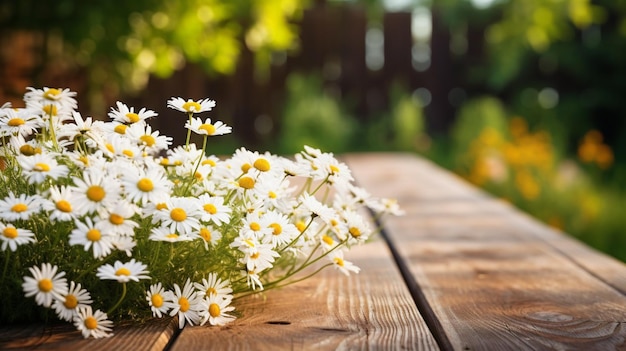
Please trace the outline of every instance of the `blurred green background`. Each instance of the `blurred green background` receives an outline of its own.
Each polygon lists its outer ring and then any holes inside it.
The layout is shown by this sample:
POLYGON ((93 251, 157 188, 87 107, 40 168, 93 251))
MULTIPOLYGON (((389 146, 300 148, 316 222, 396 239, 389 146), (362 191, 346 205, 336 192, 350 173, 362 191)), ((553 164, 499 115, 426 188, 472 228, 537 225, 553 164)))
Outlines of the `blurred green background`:
POLYGON ((166 0, 103 1, 58 0, 54 2, 1 0, 0 5, 0 100, 19 105, 26 86, 69 88, 78 92, 81 113, 103 119, 116 100, 157 111, 159 116, 152 124, 181 143, 184 133, 176 112, 165 109, 165 101, 172 96, 215 99, 219 105, 209 116, 234 126, 234 135, 216 140, 212 153, 230 153, 240 146, 286 154, 299 151, 303 143, 334 152, 394 150, 421 154, 540 219, 626 262, 626 217, 621 213, 626 207, 626 103, 626 0, 326 0, 166 0))

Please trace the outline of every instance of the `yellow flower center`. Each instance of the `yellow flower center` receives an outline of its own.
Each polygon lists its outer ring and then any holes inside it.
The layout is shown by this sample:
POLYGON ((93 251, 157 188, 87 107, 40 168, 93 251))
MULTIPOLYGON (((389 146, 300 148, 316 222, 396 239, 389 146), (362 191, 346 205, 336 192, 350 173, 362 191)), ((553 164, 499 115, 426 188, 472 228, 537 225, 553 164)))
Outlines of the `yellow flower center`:
POLYGON ((11 210, 14 212, 20 213, 28 210, 28 206, 25 204, 23 203, 19 203, 12 206, 11 210))
POLYGON ((164 236, 168 239, 176 239, 180 236, 176 233, 171 233, 164 236))
POLYGON ((298 221, 296 224, 296 228, 302 233, 306 228, 306 224, 302 221, 298 221))
POLYGON ((94 317, 90 316, 86 318, 85 317, 84 324, 87 329, 93 330, 97 328, 98 327, 98 323, 96 319, 94 317))
POLYGON ((120 267, 115 273, 116 276, 130 276, 131 274, 130 270, 125 267, 120 267))
POLYGON ((139 139, 149 147, 153 146, 156 142, 156 140, 153 136, 149 135, 145 134, 147 135, 142 135, 139 139))
POLYGON ((202 130, 206 131, 208 135, 212 135, 214 134, 216 129, 214 125, 210 124, 203 124, 198 128, 201 130, 202 130))
POLYGON ((50 88, 43 93, 43 97, 48 100, 57 100, 58 97, 61 93, 60 89, 50 88))
POLYGON ((78 160, 82 162, 85 166, 88 166, 89 164, 89 159, 85 156, 80 156, 78 160))
POLYGON ((58 114, 58 110, 56 106, 54 105, 44 105, 42 109, 44 113, 48 115, 55 116, 58 114))
POLYGON ((182 108, 188 112, 200 111, 201 110, 201 106, 199 103, 192 101, 187 101, 189 102, 185 102, 182 106, 182 108))
POLYGON ((134 152, 132 150, 126 149, 121 152, 128 157, 132 158, 133 156, 134 158, 134 152))
POLYGON ((334 260, 335 263, 339 266, 343 267, 344 265, 344 261, 343 259, 339 257, 335 257, 334 260))
POLYGON ((197 171, 194 175, 194 177, 198 180, 202 180, 203 178, 203 177, 202 173, 198 172, 197 171))
POLYGON ((328 245, 332 245, 334 244, 334 240, 332 239, 333 238, 327 235, 323 235, 322 240, 328 245))
POLYGON ((250 258, 253 259, 258 259, 260 255, 260 252, 255 252, 254 254, 250 255, 250 258))
POLYGON ((160 163, 162 166, 166 166, 169 165, 170 162, 168 158, 162 158, 160 162, 160 163))
POLYGON ((250 168, 253 167, 248 163, 246 163, 241 166, 241 169, 243 173, 247 173, 250 168))
POLYGON ((154 307, 159 308, 163 305, 163 297, 159 294, 153 294, 151 297, 151 302, 154 307))
POLYGON ((269 198, 274 199, 278 196, 277 195, 275 192, 271 191, 269 191, 268 196, 269 198))
POLYGON ((203 207, 205 211, 211 214, 216 214, 217 212, 217 208, 212 204, 205 204, 203 207))
POLYGON ((221 310, 218 304, 214 303, 212 303, 209 307, 209 309, 208 310, 210 315, 215 318, 220 316, 221 312, 221 310))
POLYGON ((59 211, 67 213, 72 211, 72 207, 70 203, 68 201, 64 200, 60 200, 56 202, 56 207, 59 211))
POLYGON ((239 186, 245 189, 250 189, 254 188, 255 182, 251 177, 241 177, 238 182, 239 186))
POLYGON ((167 204, 165 203, 159 203, 156 205, 156 209, 159 210, 163 210, 168 208, 167 204))
POLYGON ((100 240, 101 238, 101 232, 97 229, 93 228, 95 229, 90 229, 86 234, 86 238, 90 241, 95 242, 100 240))
POLYGON ((25 121, 23 119, 19 118, 12 118, 7 122, 8 126, 13 127, 21 126, 21 125, 25 124, 25 121))
POLYGON ((282 228, 280 224, 276 223, 273 223, 268 226, 272 228, 273 228, 273 235, 280 235, 282 232, 282 228))
POLYGON ((183 208, 175 208, 171 210, 170 215, 171 219, 177 222, 181 222, 184 221, 187 217, 187 215, 183 208))
POLYGON ((137 188, 142 191, 145 192, 149 192, 153 190, 154 189, 154 185, 151 179, 147 178, 141 178, 137 183, 137 188))
POLYGON ((206 296, 215 295, 217 294, 217 292, 215 288, 211 287, 209 287, 206 291, 206 296))
POLYGON ((259 231, 261 228, 260 224, 256 222, 252 222, 249 224, 249 228, 254 231, 259 231))
POLYGON ((114 224, 115 225, 119 225, 123 224, 125 219, 123 216, 114 213, 110 215, 109 219, 110 223, 114 224))
POLYGON ((46 293, 51 291, 53 288, 53 284, 51 280, 47 278, 46 278, 39 280, 38 285, 39 290, 46 293))
POLYGON ((65 299, 64 306, 69 309, 73 309, 77 307, 78 303, 78 302, 77 298, 73 295, 70 294, 65 297, 65 299))
POLYGON ((270 170, 270 163, 266 159, 260 158, 254 162, 254 167, 258 170, 264 172, 265 172, 270 170))
POLYGON ((206 159, 202 161, 202 165, 210 165, 211 167, 215 167, 216 165, 215 161, 214 161, 211 159, 206 159))
POLYGON ((114 131, 115 132, 119 134, 120 134, 124 135, 126 132, 127 126, 123 124, 118 124, 120 125, 115 126, 114 131))
POLYGON ((88 199, 94 202, 99 202, 103 200, 106 194, 104 188, 101 188, 103 187, 96 185, 92 185, 94 186, 90 186, 87 190, 86 195, 88 199))
POLYGON ((18 232, 16 228, 12 227, 6 227, 3 231, 3 235, 8 238, 11 239, 18 237, 18 232))
POLYGON ((211 231, 206 228, 202 228, 201 230, 200 228, 200 233, 199 233, 202 238, 206 241, 211 241, 211 231))
POLYGON ((139 121, 140 119, 140 117, 135 113, 128 113, 125 115, 131 123, 135 123, 139 121))
POLYGON ((190 306, 190 304, 187 298, 185 297, 181 297, 178 302, 180 306, 180 310, 181 312, 185 312, 189 310, 190 306))
POLYGON ((112 153, 116 152, 115 151, 115 149, 112 144, 108 143, 105 146, 108 151, 112 153))
POLYGON ((334 174, 339 173, 339 169, 338 167, 334 165, 330 165, 329 167, 331 171, 331 174, 334 174))
POLYGON ((34 171, 43 172, 48 172, 50 171, 50 167, 48 164, 42 163, 36 163, 33 169, 34 171))
POLYGON ((20 153, 26 156, 31 156, 42 152, 40 148, 36 148, 31 145, 27 144, 20 146, 20 153))
POLYGON ((349 233, 355 238, 359 237, 361 234, 360 230, 358 228, 354 227, 350 227, 349 229, 349 233))

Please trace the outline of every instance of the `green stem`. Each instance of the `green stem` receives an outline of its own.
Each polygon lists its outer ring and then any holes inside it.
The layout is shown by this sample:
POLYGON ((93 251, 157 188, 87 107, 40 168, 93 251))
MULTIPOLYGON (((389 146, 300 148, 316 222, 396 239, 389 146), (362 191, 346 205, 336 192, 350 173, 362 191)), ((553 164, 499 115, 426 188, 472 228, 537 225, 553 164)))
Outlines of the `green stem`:
POLYGON ((111 315, 112 312, 117 309, 124 299, 126 295, 127 290, 126 285, 126 283, 122 283, 123 285, 123 289, 122 294, 120 298, 116 304, 108 311, 107 310, 107 315, 111 315))
POLYGON ((56 136, 53 119, 52 108, 49 110, 51 110, 49 114, 49 136, 53 144, 55 151, 59 151, 59 148, 56 136))
POLYGON ((286 249, 290 247, 298 241, 306 231, 312 224, 316 216, 315 213, 311 218, 309 222, 302 232, 294 239, 287 245, 277 252, 280 254, 282 254, 286 249))
MULTIPOLYGON (((186 139, 185 147, 188 152, 189 149, 191 134, 191 129, 188 128, 186 139)), ((189 113, 188 114, 189 120, 189 124, 191 124, 192 120, 193 113, 191 112, 189 113)))
POLYGON ((191 186, 195 181, 195 175, 201 163, 202 163, 203 157, 205 155, 205 151, 207 144, 208 139, 208 135, 207 134, 204 138, 202 148, 202 152, 199 157, 197 162, 185 189, 183 193, 183 195, 188 195, 188 192, 191 186))

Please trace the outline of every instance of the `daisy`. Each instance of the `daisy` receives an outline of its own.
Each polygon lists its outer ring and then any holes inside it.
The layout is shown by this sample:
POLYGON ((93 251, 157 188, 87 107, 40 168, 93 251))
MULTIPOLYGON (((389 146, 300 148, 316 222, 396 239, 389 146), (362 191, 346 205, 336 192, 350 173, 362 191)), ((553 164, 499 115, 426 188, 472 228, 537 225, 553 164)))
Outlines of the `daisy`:
POLYGON ((170 297, 173 307, 169 314, 171 317, 178 315, 179 323, 179 328, 182 329, 186 323, 186 322, 191 325, 196 325, 201 321, 200 312, 202 308, 203 301, 201 296, 195 290, 189 278, 185 282, 182 291, 178 284, 174 284, 174 292, 170 297))
POLYGON ((74 123, 67 123, 63 125, 63 128, 59 128, 57 135, 58 138, 68 138, 69 140, 73 140, 77 137, 82 136, 86 136, 85 140, 90 148, 95 146, 95 144, 91 138, 101 133, 102 133, 103 123, 100 121, 94 121, 92 117, 88 117, 84 119, 80 113, 73 110, 71 120, 74 123))
POLYGON ((227 313, 236 309, 232 306, 230 306, 231 298, 227 298, 225 299, 217 295, 208 295, 202 305, 203 309, 200 313, 204 316, 199 324, 203 325, 208 321, 210 325, 224 325, 236 319, 237 318, 227 313))
POLYGON ((77 216, 74 204, 74 198, 70 188, 63 186, 53 186, 49 188, 49 201, 43 202, 43 209, 49 212, 49 217, 51 221, 69 221, 74 220, 77 216))
POLYGON ((360 268, 356 266, 352 263, 348 261, 344 260, 343 250, 337 250, 330 253, 328 257, 332 262, 334 267, 344 274, 349 276, 350 272, 359 273, 360 268))
POLYGON ((219 196, 211 196, 208 194, 202 194, 198 199, 203 209, 200 219, 204 222, 212 222, 219 227, 223 223, 229 223, 230 221, 231 208, 225 205, 224 204, 224 198, 219 196))
POLYGON ((161 318, 164 314, 166 315, 174 306, 173 299, 173 294, 171 291, 167 291, 163 288, 161 282, 151 285, 149 289, 146 294, 146 299, 152 311, 154 317, 158 317, 161 318))
POLYGON ((179 97, 173 97, 167 101, 167 107, 183 112, 188 113, 198 113, 212 110, 212 108, 216 105, 215 101, 207 98, 196 101, 189 99, 186 101, 179 97))
POLYGON ((76 327, 82 334, 84 338, 92 337, 97 338, 109 337, 113 335, 112 330, 113 323, 108 318, 107 314, 99 310, 92 312, 91 306, 87 306, 82 308, 78 309, 77 314, 74 318, 74 324, 76 327))
POLYGON ((114 248, 120 251, 124 251, 128 257, 132 257, 132 252, 133 248, 137 245, 137 243, 132 236, 114 236, 111 238, 111 242, 114 248))
POLYGON ((52 303, 53 299, 63 300, 63 296, 67 294, 68 290, 67 281, 64 277, 66 272, 58 272, 58 266, 53 266, 49 263, 44 263, 39 267, 35 266, 28 268, 32 276, 23 276, 24 281, 22 285, 26 297, 36 296, 35 297, 37 304, 45 307, 50 307, 52 303))
POLYGON ((143 108, 135 114, 133 106, 129 108, 126 104, 119 101, 116 102, 117 110, 111 107, 111 112, 108 113, 108 116, 115 121, 121 123, 129 125, 144 121, 149 118, 157 116, 157 113, 151 110, 147 110, 146 108, 143 108))
POLYGON ((2 251, 6 251, 8 247, 12 252, 16 251, 18 246, 24 244, 37 242, 35 238, 34 233, 27 229, 17 228, 11 224, 5 224, 0 222, 0 240, 2 244, 0 248, 2 251))
POLYGON ((199 219, 202 210, 200 204, 197 199, 193 198, 177 197, 171 197, 166 203, 167 209, 165 210, 155 212, 153 216, 153 223, 157 223, 160 221, 162 226, 167 227, 173 232, 176 232, 185 235, 191 234, 192 231, 199 229, 200 224, 199 219))
POLYGON ((351 174, 351 172, 347 165, 343 163, 338 161, 335 157, 328 153, 323 153, 316 161, 320 170, 320 179, 326 179, 331 184, 346 184, 354 180, 351 174))
POLYGON ((40 184, 48 178, 55 179, 66 176, 69 171, 68 167, 64 165, 59 165, 53 156, 49 154, 43 154, 39 153, 32 156, 25 156, 21 155, 17 157, 17 160, 24 173, 29 181, 30 184, 40 184))
POLYGON ((75 195, 74 205, 75 204, 77 213, 81 215, 94 212, 100 209, 112 206, 119 200, 120 188, 116 180, 103 174, 95 170, 82 173, 83 178, 73 177, 75 187, 70 188, 75 195))
POLYGON ((6 136, 19 135, 25 137, 30 135, 43 125, 43 119, 30 111, 25 109, 20 110, 6 109, 0 113, 0 135, 6 136))
POLYGON ((160 226, 162 227, 157 227, 152 229, 148 240, 159 241, 176 242, 187 241, 191 241, 194 239, 188 235, 182 235, 175 231, 173 231, 168 227, 160 226))
POLYGON ((253 290, 255 290, 259 287, 259 290, 264 290, 262 283, 258 274, 258 273, 253 270, 247 270, 245 271, 241 271, 241 275, 245 275, 248 287, 249 287, 253 290))
POLYGON ((232 132, 232 128, 220 121, 212 123, 210 118, 207 118, 204 122, 199 118, 193 118, 186 123, 184 127, 192 131, 197 134, 203 135, 214 136, 227 134, 232 132))
POLYGON ((214 227, 210 225, 201 226, 198 233, 196 237, 200 237, 203 240, 206 251, 209 249, 209 243, 213 246, 217 244, 217 243, 222 237, 222 233, 214 227))
POLYGON ((69 290, 62 299, 58 299, 53 302, 52 307, 55 311, 58 317, 63 320, 69 321, 71 322, 81 308, 87 307, 93 302, 89 292, 81 287, 81 284, 70 281, 69 290))
POLYGON ((137 204, 145 204, 151 202, 160 202, 168 199, 172 185, 162 167, 153 166, 145 169, 134 167, 126 172, 122 177, 122 184, 126 193, 126 198, 131 201, 137 204))
POLYGON ((131 280, 137 282, 141 279, 151 279, 151 277, 146 274, 150 273, 146 270, 147 266, 132 258, 130 262, 124 263, 117 261, 112 265, 108 264, 100 266, 97 270, 96 276, 102 280, 116 280, 121 283, 125 283, 131 280))
POLYGON ((322 203, 313 196, 308 194, 309 193, 305 193, 299 197, 298 201, 302 204, 303 208, 313 215, 321 218, 324 222, 328 222, 335 216, 336 212, 331 208, 322 203))
POLYGON ((254 212, 255 213, 248 213, 245 218, 241 222, 242 226, 240 230, 240 236, 246 238, 254 238, 259 240, 269 234, 271 234, 273 229, 268 227, 264 225, 262 220, 258 213, 254 212))
POLYGON ((263 217, 264 226, 265 225, 272 230, 262 238, 262 242, 269 243, 273 247, 286 244, 292 241, 299 233, 298 229, 290 222, 287 216, 276 211, 268 211, 263 217))
POLYGON ((52 105, 61 108, 72 109, 76 109, 78 106, 77 102, 75 98, 77 92, 73 92, 68 89, 58 89, 45 87, 42 89, 36 89, 31 87, 27 87, 28 92, 24 96, 24 100, 28 106, 32 101, 44 105, 52 105))
POLYGON ((172 143, 172 137, 161 135, 158 130, 152 131, 152 127, 147 124, 144 125, 136 123, 130 126, 126 131, 126 135, 132 140, 145 149, 145 150, 155 154, 162 150, 166 150, 172 143))
POLYGON ((272 250, 272 245, 266 244, 256 244, 254 250, 242 250, 246 255, 239 261, 247 266, 246 267, 249 271, 252 270, 259 272, 272 267, 274 262, 275 258, 280 256, 278 253, 272 250))
POLYGON ((366 241, 370 233, 370 229, 368 224, 366 220, 362 216, 356 212, 352 211, 348 211, 343 213, 348 230, 348 232, 351 238, 359 242, 363 242, 366 241))
POLYGON ((84 221, 75 221, 75 227, 70 234, 69 239, 69 245, 83 245, 85 252, 92 248, 94 258, 98 259, 108 256, 111 252, 113 248, 113 237, 103 232, 97 228, 90 217, 85 217, 84 221))
POLYGON ((194 283, 195 288, 205 295, 207 298, 215 295, 221 299, 225 299, 229 297, 233 290, 230 287, 230 283, 228 279, 223 281, 218 277, 216 273, 213 272, 208 274, 207 278, 203 278, 201 283, 194 283))
POLYGON ((5 199, 0 199, 0 218, 7 221, 24 220, 29 219, 31 215, 40 211, 42 200, 38 195, 32 195, 20 194, 17 198, 11 191, 5 199))
POLYGON ((101 212, 100 219, 96 224, 96 228, 107 234, 109 233, 124 236, 134 236, 134 229, 138 227, 139 224, 129 219, 137 213, 137 209, 132 205, 125 201, 121 201, 101 212))

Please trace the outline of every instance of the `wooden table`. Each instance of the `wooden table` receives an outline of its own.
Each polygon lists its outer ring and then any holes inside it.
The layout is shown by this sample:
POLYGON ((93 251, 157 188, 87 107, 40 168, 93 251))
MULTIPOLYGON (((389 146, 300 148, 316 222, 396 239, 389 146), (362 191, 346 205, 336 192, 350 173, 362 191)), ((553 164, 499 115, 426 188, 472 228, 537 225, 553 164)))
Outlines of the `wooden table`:
POLYGON ((243 316, 225 327, 186 327, 180 332, 173 321, 165 320, 145 325, 116 326, 114 338, 83 340, 71 325, 55 327, 30 326, 0 329, 0 349, 122 350, 269 350, 368 349, 401 350, 605 350, 626 349, 626 266, 536 221, 507 204, 497 200, 429 162, 409 153, 346 154, 342 158, 351 168, 358 183, 377 196, 396 197, 406 212, 405 216, 384 219, 384 234, 372 243, 352 249, 347 258, 362 268, 361 274, 346 277, 331 270, 295 285, 240 300, 236 306, 243 316))

